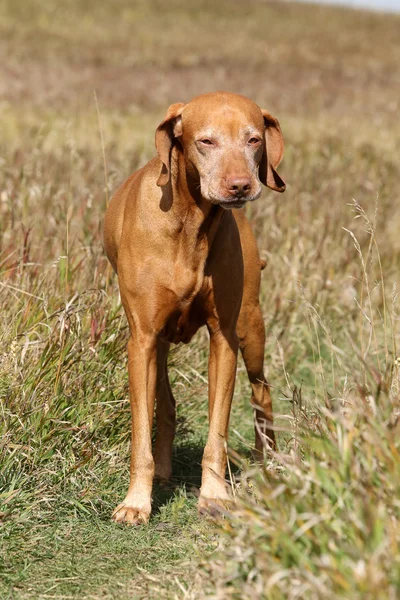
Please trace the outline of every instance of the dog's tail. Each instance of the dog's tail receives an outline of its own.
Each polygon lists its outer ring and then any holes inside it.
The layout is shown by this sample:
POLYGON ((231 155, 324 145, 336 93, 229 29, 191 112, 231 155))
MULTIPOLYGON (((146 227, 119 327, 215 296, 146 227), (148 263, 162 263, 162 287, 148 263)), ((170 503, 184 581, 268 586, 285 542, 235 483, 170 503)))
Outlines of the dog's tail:
POLYGON ((267 262, 266 260, 262 259, 260 259, 260 266, 261 270, 264 270, 266 266, 267 262))

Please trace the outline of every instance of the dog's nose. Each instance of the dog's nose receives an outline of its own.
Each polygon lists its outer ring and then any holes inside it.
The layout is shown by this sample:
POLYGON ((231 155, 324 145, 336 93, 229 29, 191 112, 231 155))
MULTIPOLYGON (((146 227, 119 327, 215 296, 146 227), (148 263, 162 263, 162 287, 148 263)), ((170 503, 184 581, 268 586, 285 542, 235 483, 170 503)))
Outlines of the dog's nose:
POLYGON ((247 176, 231 176, 226 178, 226 187, 229 192, 233 195, 237 196, 247 194, 251 189, 251 179, 247 176))

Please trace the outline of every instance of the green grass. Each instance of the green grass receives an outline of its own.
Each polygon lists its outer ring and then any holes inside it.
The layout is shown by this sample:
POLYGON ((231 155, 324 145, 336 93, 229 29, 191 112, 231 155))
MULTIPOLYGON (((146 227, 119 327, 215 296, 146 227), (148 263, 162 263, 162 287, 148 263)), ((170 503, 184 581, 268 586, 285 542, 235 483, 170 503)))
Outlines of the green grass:
POLYGON ((25 515, 21 515, 6 532, 7 554, 4 558, 2 597, 31 597, 35 598, 58 597, 87 597, 122 598, 138 597, 147 597, 149 584, 142 573, 154 572, 159 579, 173 569, 176 562, 193 553, 193 541, 200 538, 204 550, 211 550, 215 545, 214 538, 206 539, 206 526, 197 518, 193 500, 182 490, 173 490, 172 499, 165 494, 161 496, 163 503, 153 518, 152 526, 135 529, 115 526, 104 509, 100 513, 88 508, 77 499, 64 496, 67 492, 61 492, 56 511, 41 510, 34 523, 25 515))
POLYGON ((399 17, 280 2, 154 2, 14 2, 3 0, 0 5, 1 92, 0 187, 0 598, 78 598, 304 598, 395 599, 400 585, 399 456, 398 274, 400 265, 398 162, 400 151, 397 96, 399 51, 397 41, 399 17), (267 334, 266 369, 272 386, 279 450, 258 473, 248 463, 253 434, 249 387, 242 362, 239 366, 230 430, 232 481, 238 506, 219 523, 198 518, 196 507, 202 450, 207 436, 207 334, 202 331, 190 346, 175 348, 170 357, 171 380, 178 405, 178 424, 171 487, 154 489, 152 520, 145 528, 123 528, 111 522, 109 516, 126 491, 129 474, 129 413, 126 346, 128 330, 119 301, 117 282, 103 252, 100 229, 108 198, 122 180, 154 155, 154 131, 169 104, 217 88, 246 94, 280 118, 287 147, 280 171, 289 185, 283 197, 266 192, 248 211, 266 267, 262 277, 261 299, 267 334), (94 90, 98 100, 108 169, 105 177, 94 90))

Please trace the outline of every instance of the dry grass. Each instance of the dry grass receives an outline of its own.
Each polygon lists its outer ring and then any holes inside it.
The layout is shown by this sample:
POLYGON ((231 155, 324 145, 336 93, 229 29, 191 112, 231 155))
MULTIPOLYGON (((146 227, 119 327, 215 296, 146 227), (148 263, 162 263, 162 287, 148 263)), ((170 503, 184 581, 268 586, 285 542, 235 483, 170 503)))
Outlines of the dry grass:
MULTIPOLYGON (((0 291, 2 318, 0 325, 0 537, 0 596, 6 598, 277 598, 397 598, 399 586, 399 470, 398 273, 400 257, 398 191, 398 158, 400 154, 398 17, 258 0, 211 3, 204 0, 161 2, 25 2, 2 0, 0 26, 0 80, 2 133, 0 143, 0 291), (167 493, 156 488, 154 518, 146 529, 122 529, 109 522, 110 512, 126 488, 129 447, 129 420, 125 347, 127 332, 114 278, 102 251, 101 226, 107 197, 130 172, 154 155, 153 133, 168 104, 214 88, 247 94, 280 118, 286 141, 286 155, 281 170, 289 186, 282 198, 267 192, 249 211, 267 267, 263 274, 262 303, 267 332, 266 362, 278 416, 280 452, 268 461, 265 472, 237 475, 238 509, 216 527, 197 518, 194 502, 206 424, 207 337, 203 332, 189 348, 180 348, 171 356, 171 374, 180 412, 173 486, 167 493), (105 185, 94 90, 98 99, 105 144, 108 190, 105 185), (219 543, 220 553, 209 555, 219 543)), ((231 424, 231 447, 243 455, 253 438, 248 383, 240 365, 231 424)))

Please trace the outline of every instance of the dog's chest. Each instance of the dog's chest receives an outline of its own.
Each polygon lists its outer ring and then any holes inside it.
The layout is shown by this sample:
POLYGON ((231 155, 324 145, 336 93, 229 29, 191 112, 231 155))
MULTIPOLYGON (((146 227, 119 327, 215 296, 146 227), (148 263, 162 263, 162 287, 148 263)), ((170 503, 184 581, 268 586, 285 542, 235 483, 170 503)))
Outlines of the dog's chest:
POLYGON ((165 324, 161 332, 162 338, 171 343, 189 343, 192 338, 200 327, 206 324, 213 298, 211 273, 207 274, 210 244, 210 240, 205 235, 194 244, 184 243, 185 238, 182 234, 182 242, 178 251, 174 255, 174 263, 168 271, 167 286, 169 292, 168 297, 171 302, 165 324))
POLYGON ((205 324, 207 320, 210 285, 208 278, 204 277, 195 288, 193 292, 189 297, 183 298, 177 298, 176 304, 174 308, 171 312, 161 333, 161 337, 167 341, 173 343, 189 343, 192 338, 201 326, 205 324))

